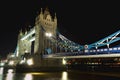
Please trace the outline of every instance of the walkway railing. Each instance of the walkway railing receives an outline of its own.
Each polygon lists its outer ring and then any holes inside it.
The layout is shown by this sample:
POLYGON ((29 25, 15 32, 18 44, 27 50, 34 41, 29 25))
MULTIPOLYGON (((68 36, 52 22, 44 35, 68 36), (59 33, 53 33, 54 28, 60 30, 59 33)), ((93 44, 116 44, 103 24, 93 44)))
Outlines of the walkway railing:
POLYGON ((120 47, 113 47, 115 48, 111 48, 97 49, 87 50, 75 52, 64 52, 52 54, 48 54, 42 56, 45 58, 65 58, 63 57, 68 58, 89 58, 102 57, 120 57, 120 47))

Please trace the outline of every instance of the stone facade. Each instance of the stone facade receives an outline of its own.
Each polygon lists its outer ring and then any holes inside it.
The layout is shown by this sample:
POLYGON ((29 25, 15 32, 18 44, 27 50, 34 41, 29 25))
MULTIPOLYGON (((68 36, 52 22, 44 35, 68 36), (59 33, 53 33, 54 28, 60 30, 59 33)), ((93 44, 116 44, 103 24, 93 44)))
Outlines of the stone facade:
POLYGON ((56 47, 52 47, 53 44, 50 43, 49 39, 50 38, 45 35, 47 33, 51 33, 51 35, 55 38, 56 38, 57 22, 57 18, 55 13, 54 18, 52 17, 49 10, 48 9, 47 7, 43 12, 42 7, 41 10, 40 14, 36 17, 35 22, 35 26, 32 28, 35 29, 35 32, 30 35, 29 35, 30 33, 30 31, 26 32, 28 31, 24 32, 20 31, 20 34, 18 36, 18 48, 19 48, 17 53, 20 55, 23 55, 25 53, 31 53, 32 46, 32 42, 34 41, 34 54, 44 54, 46 53, 45 49, 48 48, 54 49, 56 47), (31 41, 29 40, 33 37, 35 38, 33 41, 31 41), (25 38, 28 34, 29 36, 27 38, 25 38), (21 39, 24 38, 26 39, 21 39))

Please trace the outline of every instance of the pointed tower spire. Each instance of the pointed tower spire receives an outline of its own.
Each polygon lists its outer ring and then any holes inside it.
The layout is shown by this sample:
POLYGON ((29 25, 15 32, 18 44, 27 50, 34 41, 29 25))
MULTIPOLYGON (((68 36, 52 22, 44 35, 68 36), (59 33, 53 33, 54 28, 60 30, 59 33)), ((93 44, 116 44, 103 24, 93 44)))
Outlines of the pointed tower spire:
POLYGON ((55 16, 54 19, 57 19, 56 14, 55 12, 55 16))
POLYGON ((57 17, 55 12, 54 21, 55 22, 57 23, 57 17))
POLYGON ((22 36, 23 35, 22 28, 19 32, 19 35, 22 36))
POLYGON ((43 14, 43 11, 41 7, 41 14, 43 14))

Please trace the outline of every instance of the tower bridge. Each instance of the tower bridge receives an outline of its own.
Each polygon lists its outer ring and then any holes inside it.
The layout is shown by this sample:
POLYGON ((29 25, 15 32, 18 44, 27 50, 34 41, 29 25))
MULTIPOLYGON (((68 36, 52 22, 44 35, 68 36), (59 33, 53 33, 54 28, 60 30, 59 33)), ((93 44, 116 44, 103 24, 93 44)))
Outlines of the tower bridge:
POLYGON ((41 11, 40 14, 36 17, 35 21, 35 25, 29 30, 31 31, 22 32, 21 30, 18 36, 18 40, 15 52, 14 51, 14 55, 20 59, 20 61, 24 61, 25 63, 25 59, 23 58, 30 59, 28 58, 33 58, 35 63, 35 68, 36 66, 43 67, 48 67, 46 68, 53 66, 51 67, 55 66, 60 67, 64 65, 62 64, 61 63, 62 59, 69 58, 94 58, 115 57, 120 57, 120 47, 110 47, 110 45, 120 40, 119 34, 120 36, 120 30, 112 34, 107 37, 100 40, 94 43, 86 45, 81 45, 72 41, 68 39, 59 32, 57 28, 57 18, 56 14, 52 17, 49 10, 47 8, 43 11, 41 7, 41 11), (106 46, 106 48, 100 48, 98 47, 103 47, 101 46, 106 46))

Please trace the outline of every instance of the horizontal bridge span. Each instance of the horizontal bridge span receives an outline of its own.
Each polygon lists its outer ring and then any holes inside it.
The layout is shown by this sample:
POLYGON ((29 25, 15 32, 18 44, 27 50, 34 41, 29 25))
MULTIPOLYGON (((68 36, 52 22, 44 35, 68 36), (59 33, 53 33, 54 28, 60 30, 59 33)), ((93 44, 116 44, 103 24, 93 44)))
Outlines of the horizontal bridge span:
POLYGON ((51 55, 53 54, 49 55, 45 55, 42 57, 47 58, 102 58, 115 57, 120 57, 120 53, 114 53, 110 54, 105 54, 93 55, 81 55, 77 56, 79 55, 75 56, 63 56, 53 55, 55 54, 51 55))

